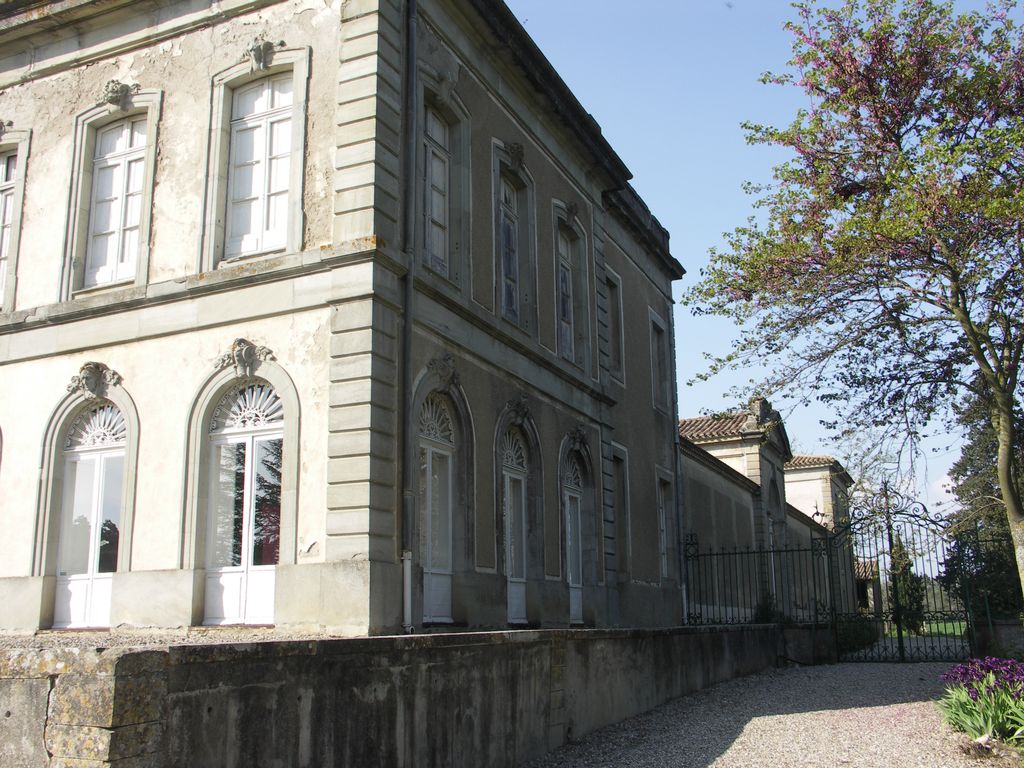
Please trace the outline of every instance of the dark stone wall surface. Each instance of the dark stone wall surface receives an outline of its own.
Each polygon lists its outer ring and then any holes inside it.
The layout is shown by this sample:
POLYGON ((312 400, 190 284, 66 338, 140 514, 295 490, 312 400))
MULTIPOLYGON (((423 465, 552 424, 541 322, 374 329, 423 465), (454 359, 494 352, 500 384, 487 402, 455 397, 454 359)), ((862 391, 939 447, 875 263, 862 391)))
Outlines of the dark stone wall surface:
POLYGON ((718 682, 770 668, 786 658, 808 663, 830 659, 826 633, 801 627, 747 626, 731 628, 685 628, 654 630, 549 630, 174 646, 153 650, 124 648, 5 651, 0 658, 0 764, 7 766, 64 766, 298 768, 305 766, 514 766, 591 731, 718 682))

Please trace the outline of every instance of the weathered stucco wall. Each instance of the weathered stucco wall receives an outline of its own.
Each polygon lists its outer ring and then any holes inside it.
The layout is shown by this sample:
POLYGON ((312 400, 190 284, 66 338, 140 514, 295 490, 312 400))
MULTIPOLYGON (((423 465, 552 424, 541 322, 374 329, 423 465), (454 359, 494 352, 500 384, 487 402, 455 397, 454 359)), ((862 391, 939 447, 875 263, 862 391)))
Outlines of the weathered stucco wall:
POLYGON ((600 727, 718 682, 771 668, 783 657, 809 663, 827 658, 829 649, 803 629, 749 626, 733 629, 618 631, 535 631, 173 647, 159 650, 113 649, 8 652, 0 657, 0 697, 10 715, 0 720, 0 763, 6 766, 104 765, 221 767, 226 766, 514 766, 600 727))

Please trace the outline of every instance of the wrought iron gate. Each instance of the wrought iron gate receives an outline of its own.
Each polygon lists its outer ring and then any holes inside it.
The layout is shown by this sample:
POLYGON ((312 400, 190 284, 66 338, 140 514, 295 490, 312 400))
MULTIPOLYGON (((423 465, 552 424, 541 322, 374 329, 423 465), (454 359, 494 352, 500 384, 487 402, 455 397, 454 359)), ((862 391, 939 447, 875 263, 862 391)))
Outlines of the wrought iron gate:
POLYGON ((977 566, 989 552, 1013 559, 1009 542, 954 528, 943 519, 929 514, 923 505, 885 487, 849 521, 824 537, 813 539, 809 545, 765 550, 743 549, 701 551, 695 536, 687 536, 685 551, 688 599, 688 623, 714 624, 785 622, 809 624, 833 633, 840 661, 953 661, 967 658, 977 649, 975 629, 990 621, 983 573, 977 566))

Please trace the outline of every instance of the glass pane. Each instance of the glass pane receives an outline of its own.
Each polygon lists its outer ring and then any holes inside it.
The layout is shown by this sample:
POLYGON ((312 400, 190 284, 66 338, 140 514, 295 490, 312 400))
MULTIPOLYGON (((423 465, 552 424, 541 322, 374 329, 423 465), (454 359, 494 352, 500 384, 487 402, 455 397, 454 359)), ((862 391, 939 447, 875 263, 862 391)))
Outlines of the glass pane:
POLYGON ((95 169, 94 176, 94 193, 93 191, 94 202, 100 200, 111 200, 119 197, 121 184, 120 179, 120 164, 116 164, 98 167, 95 169))
POLYGON ((133 227, 138 225, 141 217, 141 213, 142 195, 138 193, 132 193, 126 197, 123 224, 124 227, 133 227))
POLYGON ((448 130, 448 126, 441 116, 434 110, 431 109, 427 111, 426 122, 426 129, 427 135, 442 147, 448 148, 448 140, 447 136, 448 130))
POLYGON ((119 530, 122 506, 122 496, 124 465, 124 455, 104 456, 102 463, 102 494, 100 512, 101 521, 97 573, 108 573, 116 571, 119 545, 119 530))
POLYGON ((93 210, 93 218, 92 231, 95 233, 105 233, 112 232, 116 227, 116 221, 114 220, 117 200, 105 200, 97 201, 93 210))
POLYGON ((230 213, 230 230, 231 236, 236 238, 255 233, 256 230, 255 221, 257 211, 256 206, 256 201, 252 200, 247 200, 232 203, 230 213))
POLYGON ((212 498, 209 513, 210 518, 207 542, 207 562, 209 567, 237 566, 241 564, 241 547, 244 517, 245 467, 246 447, 244 443, 214 446, 211 473, 212 498))
POLYGON ((291 123, 291 119, 282 119, 271 123, 269 129, 269 137, 270 141, 269 156, 274 157, 290 154, 291 150, 291 140, 292 136, 291 123))
POLYGON ((139 245, 139 229, 133 227, 124 231, 123 236, 121 253, 119 257, 116 279, 131 277, 134 273, 134 264, 139 245))
POLYGON ((12 153, 3 158, 2 165, 2 182, 8 182, 13 181, 16 175, 17 165, 17 153, 12 153))
POLYGON ((278 108, 292 105, 292 85, 293 79, 290 73, 286 75, 276 78, 271 82, 272 98, 272 108, 278 108))
POLYGON ((113 261, 112 255, 114 251, 116 243, 116 235, 108 233, 94 236, 90 244, 89 256, 86 268, 87 274, 91 274, 96 275, 113 261))
POLYGON ((131 135, 130 139, 131 147, 138 148, 145 146, 146 142, 147 127, 147 123, 146 119, 140 119, 132 122, 131 127, 131 135))
POLYGON ((450 458, 447 454, 437 451, 431 451, 431 513, 430 517, 431 537, 431 567, 441 570, 449 570, 451 566, 451 527, 450 492, 450 458))
POLYGON ((281 479, 283 440, 277 439, 257 442, 255 448, 255 472, 254 505, 252 544, 252 565, 273 565, 278 563, 280 540, 281 479))
POLYGON ((287 192, 271 195, 267 202, 267 218, 266 231, 267 235, 264 244, 267 247, 284 244, 287 220, 288 198, 287 192))
POLYGON ((254 84, 235 90, 232 104, 233 118, 239 118, 251 115, 266 109, 264 96, 265 86, 265 81, 260 81, 254 84))
POLYGON ((237 168, 260 162, 263 154, 263 135, 260 126, 255 127, 242 127, 235 130, 233 134, 231 151, 233 171, 237 173, 237 168))
POLYGON ((507 505, 509 548, 509 576, 518 579, 525 578, 526 551, 525 530, 525 503, 523 483, 523 478, 508 476, 507 505))
POLYGON ((144 174, 144 162, 141 157, 129 161, 127 165, 127 174, 126 193, 141 193, 143 188, 144 174))
POLYGON ((418 472, 419 478, 418 491, 418 507, 423 520, 428 520, 430 516, 428 480, 428 452, 424 447, 420 447, 419 451, 418 472))
POLYGON ((560 266, 559 271, 559 315, 561 320, 571 322, 572 320, 572 298, 571 277, 570 272, 565 266, 560 266))
POLYGON ((94 494, 98 458, 86 458, 79 461, 67 461, 63 481, 65 486, 64 495, 64 510, 61 523, 60 536, 58 575, 85 574, 89 572, 89 552, 92 534, 94 494))
POLYGON ((283 192, 287 192, 289 186, 290 174, 290 155, 271 159, 269 165, 268 192, 272 193, 283 192))
POLYGON ((579 497, 572 495, 567 495, 566 499, 567 515, 567 522, 568 576, 570 585, 577 586, 582 585, 582 566, 580 532, 580 502, 579 497))
POLYGON ((116 125, 100 131, 97 136, 96 141, 96 157, 104 157, 124 149, 123 143, 124 127, 123 122, 116 125))

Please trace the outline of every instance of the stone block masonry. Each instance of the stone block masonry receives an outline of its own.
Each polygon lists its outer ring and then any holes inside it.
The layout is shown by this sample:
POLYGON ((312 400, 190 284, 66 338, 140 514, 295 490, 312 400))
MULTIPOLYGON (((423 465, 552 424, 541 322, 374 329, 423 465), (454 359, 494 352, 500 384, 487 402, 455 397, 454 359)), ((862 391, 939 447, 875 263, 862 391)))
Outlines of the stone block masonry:
POLYGON ((6 650, 0 655, 0 763, 6 767, 130 766, 134 768, 252 766, 514 766, 592 731, 708 685, 767 669, 809 644, 797 636, 800 628, 751 627, 649 630, 549 630, 171 646, 156 648, 6 650))

